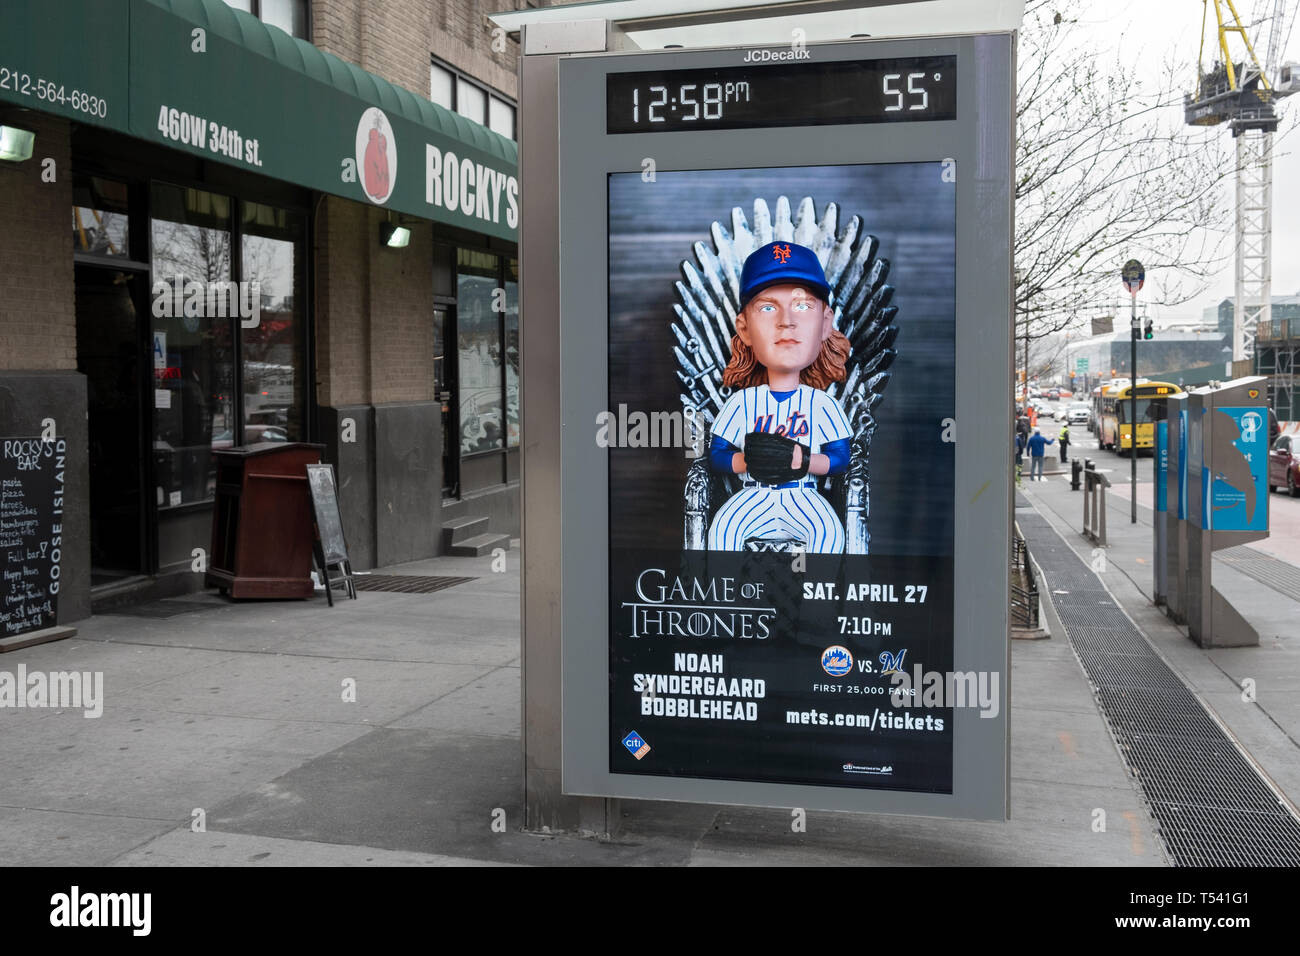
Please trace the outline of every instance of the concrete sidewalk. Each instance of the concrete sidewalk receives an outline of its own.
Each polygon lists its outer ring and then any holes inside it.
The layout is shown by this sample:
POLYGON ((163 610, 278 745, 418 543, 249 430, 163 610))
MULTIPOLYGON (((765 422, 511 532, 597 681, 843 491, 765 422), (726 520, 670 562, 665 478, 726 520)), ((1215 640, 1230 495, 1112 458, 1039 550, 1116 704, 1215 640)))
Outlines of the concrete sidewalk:
MULTIPOLYGON (((1107 540, 1103 563, 1095 560, 1094 545, 1081 535, 1083 492, 1071 492, 1067 474, 1048 481, 1021 484, 1022 493, 1080 557, 1093 564, 1103 582, 1157 651, 1214 714, 1261 771, 1276 784, 1294 806, 1300 806, 1300 596, 1285 583, 1296 576, 1296 567, 1255 546, 1232 549, 1230 559, 1215 555, 1213 584, 1260 633, 1259 647, 1201 649, 1188 638, 1186 627, 1174 625, 1151 601, 1153 586, 1152 509, 1142 502, 1151 500, 1150 459, 1139 461, 1138 524, 1130 523, 1129 460, 1083 450, 1103 467, 1113 467, 1113 488, 1107 495, 1107 540), (1243 699, 1243 681, 1252 680, 1255 700, 1243 699), (1256 577, 1242 572, 1242 566, 1258 572, 1256 577), (1260 579, 1276 581, 1275 587, 1260 579)), ((1269 548, 1276 553, 1290 553, 1291 543, 1280 539, 1269 548)), ((1291 507, 1279 498, 1276 508, 1291 507)))
POLYGON ((841 813, 809 813, 806 833, 792 833, 790 810, 623 801, 623 829, 610 841, 521 832, 519 551, 513 550, 504 573, 492 573, 491 559, 441 558, 384 570, 388 573, 467 576, 474 579, 427 595, 362 592, 330 609, 321 595, 307 602, 231 603, 207 592, 83 620, 76 638, 0 655, 0 671, 103 671, 103 716, 88 720, 80 711, 0 710, 0 865, 288 865, 643 864, 752 866, 756 864, 971 865, 1168 865, 1141 795, 1124 766, 1068 641, 1013 642, 1011 822, 1004 824, 841 813), (1092 830, 1098 807, 1106 811, 1106 832, 1092 830))

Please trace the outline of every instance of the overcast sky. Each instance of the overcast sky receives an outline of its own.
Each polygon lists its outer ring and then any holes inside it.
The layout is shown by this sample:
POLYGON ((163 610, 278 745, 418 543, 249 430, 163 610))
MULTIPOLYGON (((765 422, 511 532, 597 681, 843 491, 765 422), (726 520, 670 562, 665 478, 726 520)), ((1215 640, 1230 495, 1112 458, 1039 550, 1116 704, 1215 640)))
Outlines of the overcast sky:
MULTIPOLYGON (((1143 76, 1158 77, 1166 60, 1175 56, 1186 65, 1186 91, 1191 92, 1200 44, 1202 4, 1196 0, 1088 0, 1080 20, 1103 49, 1118 49, 1124 61, 1143 76)), ((1282 125, 1275 137, 1273 202, 1272 289, 1274 296, 1300 294, 1300 131, 1296 124, 1300 113, 1300 94, 1279 101, 1282 125)), ((1154 310, 1157 321, 1165 317, 1200 316, 1202 309, 1233 295, 1235 268, 1231 255, 1206 292, 1186 304, 1154 310)), ((1236 6, 1249 27, 1257 13, 1261 18, 1272 12, 1275 0, 1237 0, 1236 6)), ((1292 29, 1283 61, 1300 61, 1300 28, 1292 29)), ((1263 61, 1267 44, 1267 27, 1250 30, 1253 38, 1259 32, 1257 54, 1263 61)), ((1230 210, 1235 209, 1235 174, 1222 187, 1230 210)), ((1230 147, 1232 136, 1225 125, 1215 128, 1230 147)), ((1234 35, 1229 40, 1235 59, 1239 59, 1240 43, 1234 35)), ((1182 109, 1176 108, 1174 119, 1180 121, 1182 109)), ((1117 274, 1116 293, 1121 292, 1117 274)), ((1155 277, 1148 273, 1148 285, 1155 277)))

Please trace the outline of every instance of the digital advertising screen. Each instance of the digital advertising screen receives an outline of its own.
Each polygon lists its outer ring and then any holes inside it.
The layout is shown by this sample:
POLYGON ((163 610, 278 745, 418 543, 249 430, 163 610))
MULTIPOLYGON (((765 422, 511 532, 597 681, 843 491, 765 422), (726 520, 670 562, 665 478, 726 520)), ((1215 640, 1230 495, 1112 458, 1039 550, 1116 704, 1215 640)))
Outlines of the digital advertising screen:
POLYGON ((833 42, 799 49, 726 47, 581 56, 558 60, 556 236, 537 219, 534 263, 558 262, 556 298, 535 286, 533 375, 558 372, 556 467, 535 455, 537 481, 558 481, 557 507, 537 524, 539 582, 527 635, 560 632, 563 790, 567 794, 1005 819, 1008 808, 1010 457, 1007 450, 1010 363, 1012 80, 1010 37, 986 36, 833 42), (551 356, 536 323, 555 329, 551 356))
POLYGON ((951 793, 953 721, 946 699, 925 699, 925 676, 953 671, 953 445, 942 432, 955 413, 955 186, 941 162, 661 171, 652 184, 635 172, 608 176, 609 256, 609 592, 609 771, 951 793), (767 436, 798 446, 811 465, 764 472, 767 436))

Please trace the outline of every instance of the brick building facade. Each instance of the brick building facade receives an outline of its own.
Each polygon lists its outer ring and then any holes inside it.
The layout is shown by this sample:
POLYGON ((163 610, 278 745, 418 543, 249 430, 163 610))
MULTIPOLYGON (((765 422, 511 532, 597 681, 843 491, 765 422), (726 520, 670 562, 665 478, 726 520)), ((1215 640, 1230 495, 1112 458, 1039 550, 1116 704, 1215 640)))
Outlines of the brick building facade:
POLYGON ((53 5, 20 0, 0 13, 3 52, 49 87, 50 99, 0 90, 0 123, 34 135, 34 154, 0 163, 0 437, 30 437, 50 428, 69 448, 67 499, 56 621, 66 625, 98 608, 203 586, 194 555, 211 541, 214 450, 261 441, 316 442, 336 469, 340 508, 354 566, 361 569, 447 553, 456 538, 470 536, 469 551, 499 545, 518 533, 518 324, 514 230, 517 43, 494 33, 485 15, 510 3, 403 0, 298 0, 291 40, 258 1, 62 0, 53 5), (262 324, 249 328, 229 317, 158 316, 159 284, 206 271, 209 284, 260 279, 262 324), (396 164, 391 194, 379 199, 359 187, 365 118, 372 114, 396 164), (492 194, 476 203, 493 214, 486 227, 475 226, 473 201, 436 209, 424 182, 435 154, 448 162, 438 173, 492 194), (180 127, 145 96, 150 78, 133 70, 158 49, 157 72, 183 67, 161 85, 180 109, 180 127), (309 114, 312 130, 339 114, 324 163, 313 164, 320 147, 274 137, 300 120, 309 114), (86 33, 37 42, 52 15, 86 33), (190 74, 219 61, 241 65, 191 88, 190 74), (207 153, 190 142, 187 114, 214 134, 207 153), (97 64, 78 54, 91 36, 106 53, 97 64), (384 243, 394 229, 410 231, 405 247, 384 243), (169 48, 171 35, 192 49, 169 48))

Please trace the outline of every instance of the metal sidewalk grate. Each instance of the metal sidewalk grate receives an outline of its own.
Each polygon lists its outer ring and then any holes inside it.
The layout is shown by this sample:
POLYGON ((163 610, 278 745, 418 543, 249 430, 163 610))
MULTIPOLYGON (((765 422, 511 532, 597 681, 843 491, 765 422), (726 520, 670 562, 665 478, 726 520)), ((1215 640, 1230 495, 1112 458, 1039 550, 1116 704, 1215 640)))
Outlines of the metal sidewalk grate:
MULTIPOLYGON (((1088 625, 1078 625, 1077 630, 1079 637, 1088 639, 1090 649, 1101 654, 1121 654, 1157 657, 1153 649, 1143 641, 1135 641, 1132 636, 1118 633, 1111 628, 1088 625)), ((1071 628, 1071 634, 1075 633, 1076 628, 1071 628)))
POLYGON ((1220 809, 1209 814, 1202 807, 1165 803, 1153 803, 1153 811, 1161 823, 1161 833, 1179 865, 1205 867, 1236 866, 1295 866, 1295 854, 1287 849, 1294 837, 1294 829, 1286 822, 1295 820, 1291 817, 1220 809))
POLYGON ((1098 689, 1098 697, 1109 722, 1117 737, 1131 737, 1135 735, 1180 736, 1188 740, 1201 739, 1216 741, 1223 735, 1221 729, 1196 701, 1190 705, 1179 696, 1153 694, 1149 689, 1103 687, 1098 689))
MULTIPOLYGON (((1044 575, 1042 591, 1050 595, 1128 767, 1142 787, 1175 866, 1300 866, 1300 823, 1180 679, 1156 653, 1088 567, 1041 515, 1020 513, 1016 517, 1030 551, 1044 575)), ((1249 551, 1235 560, 1248 565, 1262 556, 1248 549, 1236 548, 1219 552, 1249 551)))
POLYGON ((1130 654, 1119 655, 1098 653, 1088 648, 1079 648, 1079 653, 1092 682, 1099 688, 1143 688, 1157 690, 1175 690, 1183 688, 1182 680, 1159 657, 1130 654))
POLYGON ((1234 745, 1225 739, 1189 739, 1165 735, 1131 734, 1125 748, 1151 801, 1183 805, 1290 815, 1276 796, 1245 761, 1231 759, 1240 756, 1234 745), (1208 777, 1197 769, 1209 764, 1223 772, 1208 777))
POLYGON ((474 580, 475 577, 402 575, 371 575, 356 575, 353 579, 357 591, 409 593, 422 594, 431 593, 474 580))
MULTIPOLYGON (((1135 631, 1131 619, 1108 597, 1103 603, 1094 595, 1080 596, 1080 592, 1072 592, 1062 595, 1052 588, 1052 598, 1062 622, 1070 632, 1073 628, 1084 627, 1110 631, 1122 641, 1129 631, 1135 631)), ((1133 639, 1129 647, 1136 649, 1139 645, 1133 639)), ((1049 574, 1045 566, 1044 574, 1049 574)))
POLYGON ((1214 557, 1225 562, 1231 567, 1295 600, 1300 601, 1300 569, 1255 549, 1245 546, 1237 546, 1215 552, 1214 557))

